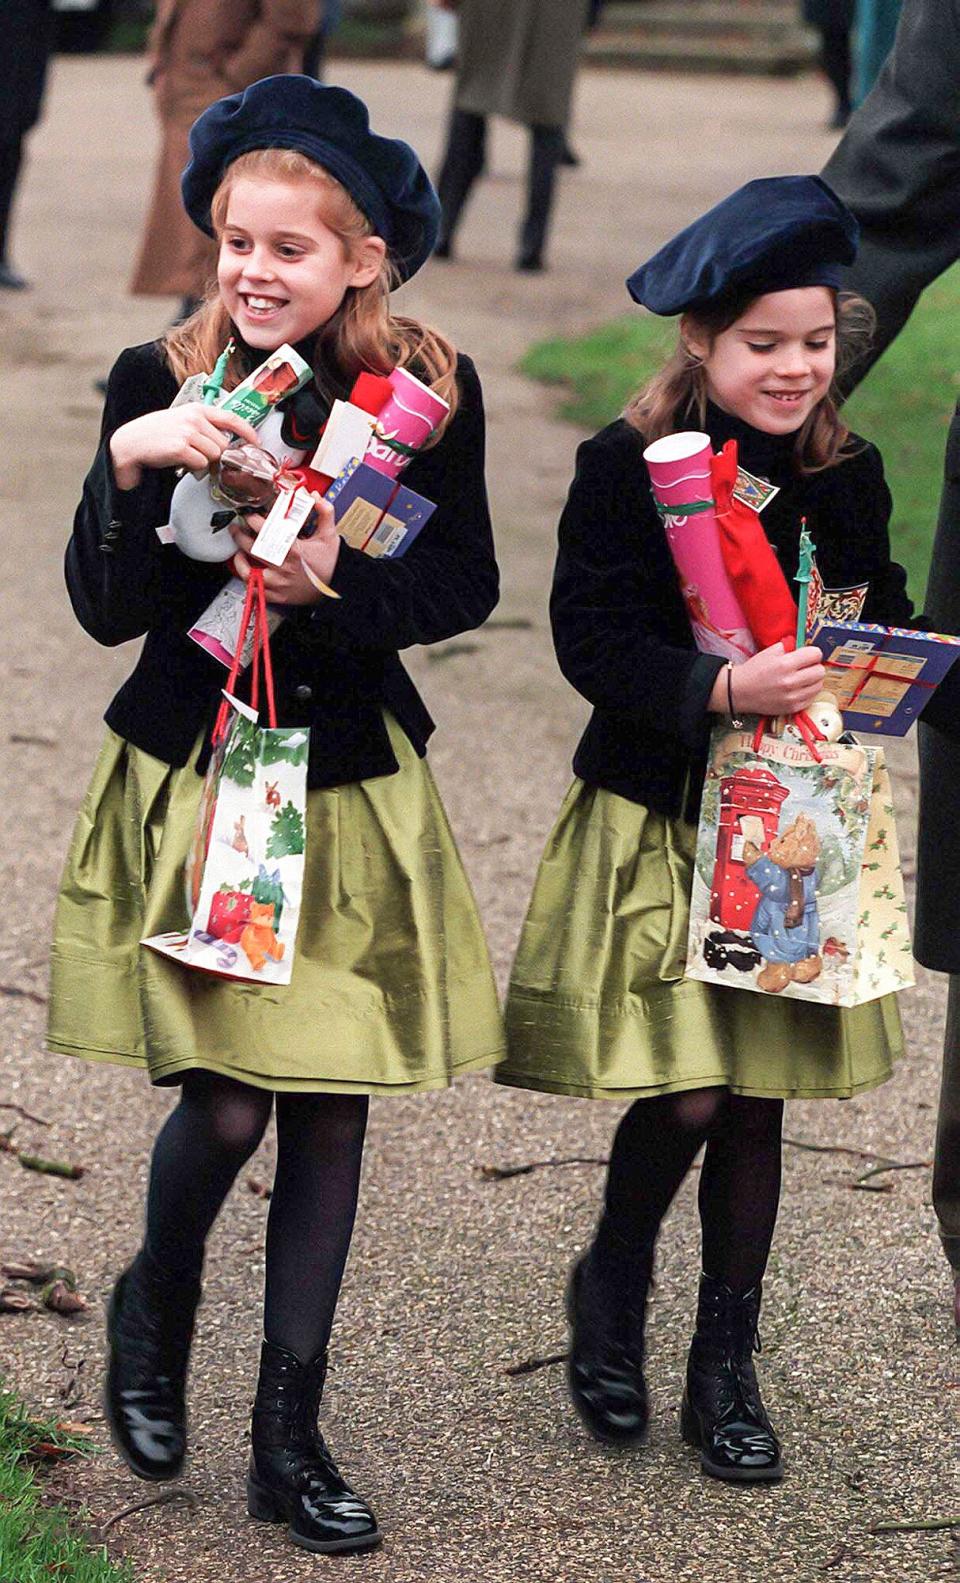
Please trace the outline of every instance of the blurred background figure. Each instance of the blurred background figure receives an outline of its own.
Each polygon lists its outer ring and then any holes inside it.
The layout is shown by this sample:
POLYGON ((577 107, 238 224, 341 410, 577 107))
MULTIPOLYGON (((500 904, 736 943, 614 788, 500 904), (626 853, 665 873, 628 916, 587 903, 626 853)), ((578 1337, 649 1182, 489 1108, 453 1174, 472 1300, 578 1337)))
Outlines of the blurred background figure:
POLYGON ((180 177, 188 157, 187 135, 192 122, 213 101, 270 74, 302 71, 307 46, 320 31, 323 0, 159 0, 149 46, 151 61, 150 78, 163 134, 152 197, 130 290, 136 295, 180 296, 182 318, 196 307, 215 268, 216 245, 191 223, 180 200, 180 177))
POLYGON ((437 184, 444 217, 435 257, 452 258, 455 233, 468 196, 484 165, 487 117, 495 113, 529 127, 530 144, 525 215, 521 226, 515 263, 520 271, 542 270, 558 166, 563 159, 573 86, 582 38, 590 10, 589 0, 458 0, 444 0, 447 8, 457 10, 459 21, 457 75, 446 151, 437 184))
POLYGON ((305 50, 302 69, 304 73, 318 79, 323 78, 328 41, 339 23, 342 13, 342 0, 319 0, 319 14, 318 24, 315 31, 309 39, 305 50))
POLYGON ((425 52, 426 63, 431 69, 440 71, 452 69, 456 66, 458 35, 456 10, 444 4, 442 0, 428 0, 426 20, 426 31, 425 52))
POLYGON ((13 290, 25 289, 29 284, 14 268, 10 259, 10 238, 12 209, 23 156, 23 139, 40 116, 52 30, 52 15, 48 0, 0 0, 0 289, 13 290))
MULTIPOLYGON (((856 32, 855 102, 858 106, 871 90, 882 66, 893 47, 903 0, 856 0, 855 28, 856 32)), ((829 0, 824 0, 824 9, 833 9, 829 0)))
POLYGON ((856 0, 802 0, 802 15, 805 22, 818 33, 820 42, 820 65, 835 95, 835 104, 829 123, 832 128, 839 129, 846 125, 852 109, 853 73, 852 38, 856 0))

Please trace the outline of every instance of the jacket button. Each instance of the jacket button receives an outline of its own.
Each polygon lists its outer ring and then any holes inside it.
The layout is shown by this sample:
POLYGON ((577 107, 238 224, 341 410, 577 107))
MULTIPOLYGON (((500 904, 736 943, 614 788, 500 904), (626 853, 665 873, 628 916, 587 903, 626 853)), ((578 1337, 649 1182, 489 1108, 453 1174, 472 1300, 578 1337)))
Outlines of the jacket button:
POLYGON ((311 701, 313 697, 313 688, 306 684, 300 684, 294 690, 294 696, 297 701, 301 703, 306 703, 311 701))

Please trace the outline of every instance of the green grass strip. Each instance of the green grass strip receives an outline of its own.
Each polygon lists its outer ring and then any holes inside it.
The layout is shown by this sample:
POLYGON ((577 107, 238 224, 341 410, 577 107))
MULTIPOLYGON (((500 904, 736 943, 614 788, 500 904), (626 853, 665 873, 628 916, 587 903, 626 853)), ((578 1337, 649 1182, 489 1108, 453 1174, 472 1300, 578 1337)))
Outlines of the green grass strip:
POLYGON ((15 1397, 0 1387, 0 1580, 4 1583, 134 1583, 130 1566, 111 1563, 103 1546, 94 1547, 71 1529, 69 1516, 61 1507, 45 1505, 30 1455, 31 1448, 40 1440, 86 1452, 86 1443, 57 1430, 54 1424, 31 1421, 15 1397))
MULTIPOLYGON (((880 448, 894 501, 891 531, 894 553, 907 569, 912 597, 922 603, 942 481, 946 434, 960 383, 960 266, 955 266, 926 291, 906 326, 848 403, 845 414, 853 428, 880 448)), ((545 341, 532 346, 521 362, 521 371, 540 382, 565 387, 559 415, 581 426, 596 430, 617 416, 630 395, 660 366, 676 342, 676 322, 659 320, 637 310, 577 337, 545 341)))

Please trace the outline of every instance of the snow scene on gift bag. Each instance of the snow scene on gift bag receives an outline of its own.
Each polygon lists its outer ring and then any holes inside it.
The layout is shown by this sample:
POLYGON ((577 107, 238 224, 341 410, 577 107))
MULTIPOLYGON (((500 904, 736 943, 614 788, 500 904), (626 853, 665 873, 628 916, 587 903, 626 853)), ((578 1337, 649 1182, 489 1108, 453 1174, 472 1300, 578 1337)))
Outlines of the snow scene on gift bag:
POLYGON ((912 983, 912 960, 888 778, 878 749, 823 742, 818 763, 802 743, 765 736, 754 753, 752 733, 721 729, 714 733, 702 804, 693 887, 686 976, 727 986, 835 1005, 856 1005, 912 983))
POLYGON ((289 984, 301 902, 305 841, 306 779, 309 732, 303 728, 263 728, 237 708, 206 779, 192 849, 185 868, 186 904, 192 923, 188 931, 153 937, 144 943, 190 967, 254 983, 289 984))
POLYGON ((196 965, 202 965, 197 948, 215 953, 219 972, 240 966, 230 955, 239 952, 258 982, 287 983, 290 979, 294 941, 300 909, 305 831, 305 773, 309 735, 301 728, 262 728, 238 713, 230 733, 219 780, 215 811, 191 939, 191 954, 196 965))

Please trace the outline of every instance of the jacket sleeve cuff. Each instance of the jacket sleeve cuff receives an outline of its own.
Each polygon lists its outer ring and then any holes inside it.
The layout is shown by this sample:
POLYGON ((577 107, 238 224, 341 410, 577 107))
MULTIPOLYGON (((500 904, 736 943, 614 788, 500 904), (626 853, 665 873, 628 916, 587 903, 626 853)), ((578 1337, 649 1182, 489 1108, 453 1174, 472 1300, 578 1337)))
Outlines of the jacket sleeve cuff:
POLYGON ((678 734, 688 746, 693 747, 702 736, 711 693, 717 677, 726 664, 724 659, 710 654, 698 653, 694 658, 689 670, 680 705, 680 713, 678 723, 678 734))

